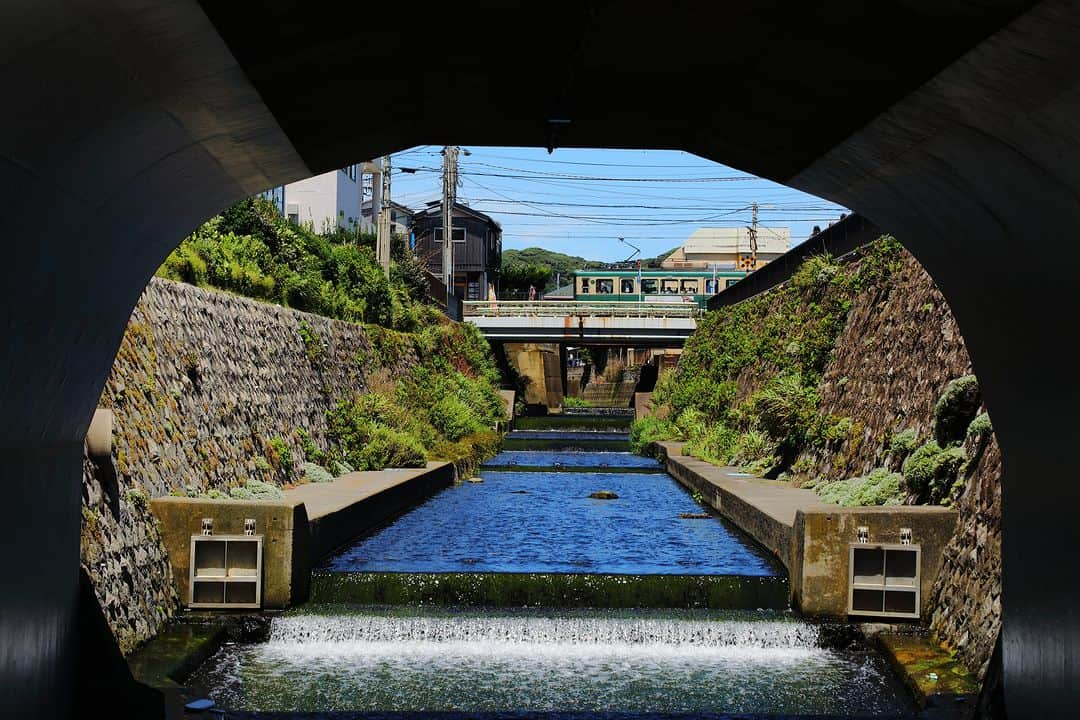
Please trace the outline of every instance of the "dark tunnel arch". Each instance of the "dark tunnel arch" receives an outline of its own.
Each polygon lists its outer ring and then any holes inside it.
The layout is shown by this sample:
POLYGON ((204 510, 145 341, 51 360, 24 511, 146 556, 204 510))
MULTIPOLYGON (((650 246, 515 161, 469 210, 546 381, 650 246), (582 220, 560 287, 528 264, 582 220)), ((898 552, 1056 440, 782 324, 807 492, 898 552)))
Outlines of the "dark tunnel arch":
MULTIPOLYGON (((345 163, 426 142, 544 145, 547 137, 532 105, 498 108, 494 125, 411 121, 342 139, 332 136, 300 154, 295 118, 287 135, 252 80, 267 68, 241 66, 203 10, 194 2, 159 2, 108 5, 39 3, 0 30, 0 72, 13 108, 0 122, 0 223, 8 269, 0 290, 3 343, 0 347, 0 427, 9 518, 0 531, 0 556, 11 576, 36 579, 4 586, 0 599, 0 709, 58 716, 67 715, 74 680, 75 606, 78 589, 79 478, 83 438, 132 307, 154 271, 177 241, 203 220, 241 197, 345 163), (26 553, 26 533, 48 529, 36 553, 26 553)), ((1073 408, 1080 404, 1080 390, 1069 381, 1076 363, 1065 351, 1080 303, 1075 292, 1080 250, 1068 240, 1080 225, 1080 6, 1064 0, 1039 4, 1009 21, 1030 4, 991 3, 993 12, 957 9, 957 17, 980 18, 998 30, 912 89, 899 87, 884 105, 851 133, 833 139, 789 171, 766 149, 716 141, 706 116, 691 134, 646 115, 623 114, 611 127, 609 143, 626 147, 676 147, 777 180, 856 210, 901 239, 935 278, 961 326, 993 417, 1004 457, 1003 584, 1003 649, 1006 699, 1011 717, 1069 717, 1080 693, 1080 617, 1072 607, 1080 570, 1071 552, 1080 487, 1072 478, 1073 408)), ((587 132, 603 132, 602 117, 565 141, 595 146, 587 132)), ((769 129, 786 138, 782 121, 769 129)))

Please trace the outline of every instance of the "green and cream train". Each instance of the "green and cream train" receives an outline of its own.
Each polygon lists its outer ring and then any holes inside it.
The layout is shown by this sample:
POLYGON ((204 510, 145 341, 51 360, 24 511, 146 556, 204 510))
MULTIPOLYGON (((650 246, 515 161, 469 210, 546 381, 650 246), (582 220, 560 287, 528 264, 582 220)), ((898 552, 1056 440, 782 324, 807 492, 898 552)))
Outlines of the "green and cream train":
POLYGON ((704 309, 709 298, 744 277, 746 273, 741 271, 679 270, 627 270, 621 271, 577 270, 574 279, 574 300, 593 302, 694 302, 704 309))

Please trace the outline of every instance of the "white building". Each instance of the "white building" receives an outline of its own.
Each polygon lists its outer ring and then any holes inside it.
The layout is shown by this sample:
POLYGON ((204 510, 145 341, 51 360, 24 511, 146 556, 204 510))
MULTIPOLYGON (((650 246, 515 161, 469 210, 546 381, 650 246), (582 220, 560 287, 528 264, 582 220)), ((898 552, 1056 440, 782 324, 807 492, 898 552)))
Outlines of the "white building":
POLYGON ((361 214, 364 203, 375 202, 377 207, 381 200, 381 160, 349 165, 344 168, 311 177, 266 191, 263 195, 275 205, 284 217, 296 224, 309 224, 317 232, 323 232, 336 226, 348 229, 360 228, 374 231, 374 225, 361 214))
POLYGON ((750 231, 748 227, 722 227, 701 228, 695 231, 682 246, 669 255, 660 265, 665 269, 688 269, 709 268, 715 265, 718 270, 752 270, 787 252, 791 246, 791 228, 757 226, 757 265, 749 267, 751 251, 750 231))

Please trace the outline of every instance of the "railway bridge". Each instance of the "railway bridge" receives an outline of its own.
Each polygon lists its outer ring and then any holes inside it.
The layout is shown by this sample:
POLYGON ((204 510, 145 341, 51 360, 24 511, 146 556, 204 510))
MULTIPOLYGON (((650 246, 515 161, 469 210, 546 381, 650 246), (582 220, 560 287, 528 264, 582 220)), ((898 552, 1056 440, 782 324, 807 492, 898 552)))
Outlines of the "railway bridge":
POLYGON ((695 303, 608 302, 490 301, 469 301, 463 303, 463 319, 479 328, 489 341, 504 343, 553 343, 594 346, 657 347, 681 347, 696 328, 698 318, 702 311, 695 303))

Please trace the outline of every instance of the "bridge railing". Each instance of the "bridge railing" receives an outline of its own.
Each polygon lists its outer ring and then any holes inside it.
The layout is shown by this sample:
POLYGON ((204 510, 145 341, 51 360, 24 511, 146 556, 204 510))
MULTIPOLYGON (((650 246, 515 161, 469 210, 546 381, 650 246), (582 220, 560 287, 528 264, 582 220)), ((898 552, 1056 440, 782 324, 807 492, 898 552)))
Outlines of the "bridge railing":
POLYGON ((649 302, 529 301, 467 301, 463 303, 464 317, 521 317, 525 316, 540 317, 577 316, 647 318, 699 318, 704 311, 695 303, 649 302))

